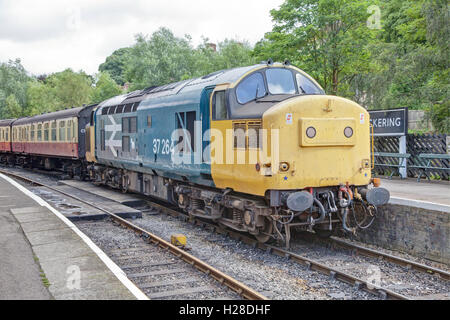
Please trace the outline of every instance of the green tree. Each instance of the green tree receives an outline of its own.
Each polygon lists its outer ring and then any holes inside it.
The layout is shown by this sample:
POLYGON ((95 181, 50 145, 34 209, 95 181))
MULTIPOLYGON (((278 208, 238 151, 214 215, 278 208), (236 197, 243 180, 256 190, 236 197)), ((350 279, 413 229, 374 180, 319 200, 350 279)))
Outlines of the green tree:
POLYGON ((3 109, 6 108, 6 101, 9 97, 9 108, 17 102, 21 108, 25 107, 27 102, 26 95, 27 88, 30 78, 21 63, 19 58, 14 61, 10 60, 6 63, 0 63, 0 115, 4 117, 3 109))
POLYGON ((5 118, 18 118, 24 116, 24 112, 23 108, 19 103, 14 94, 10 94, 5 101, 5 106, 2 113, 2 117, 5 118))
POLYGON ((111 55, 107 57, 104 63, 99 66, 99 72, 108 72, 113 80, 118 84, 122 86, 125 84, 125 70, 128 63, 129 63, 131 48, 121 48, 114 51, 111 55))
POLYGON ((203 43, 198 46, 194 52, 195 58, 195 73, 191 76, 201 76, 220 70, 250 65, 256 63, 256 59, 252 55, 252 48, 248 42, 241 42, 231 39, 226 39, 218 44, 215 51, 212 47, 212 45, 207 38, 203 38, 203 43))
POLYGON ((286 0, 278 10, 274 9, 271 13, 275 25, 272 31, 266 34, 265 39, 259 42, 255 48, 255 56, 262 60, 270 58, 277 60, 289 59, 293 63, 301 67, 319 81, 328 93, 352 96, 348 85, 358 74, 367 73, 371 70, 371 53, 367 47, 370 42, 375 40, 378 31, 367 27, 366 23, 369 16, 367 9, 375 1, 361 0, 286 0))
POLYGON ((122 92, 121 88, 117 84, 111 77, 108 72, 103 72, 98 75, 98 79, 92 92, 91 101, 93 103, 98 103, 105 100, 110 98, 121 94, 122 92))
POLYGON ((36 80, 34 81, 30 81, 28 86, 27 93, 27 115, 34 115, 46 112, 56 111, 62 104, 55 91, 50 85, 45 84, 45 81, 36 80))
POLYGON ((64 71, 50 75, 46 80, 46 85, 48 85, 54 93, 60 104, 56 109, 60 109, 76 107, 89 103, 92 91, 92 78, 82 71, 76 73, 69 69, 64 70, 64 71))
POLYGON ((131 90, 140 89, 154 85, 161 85, 177 81, 190 76, 194 70, 194 56, 189 35, 182 38, 175 37, 169 29, 162 28, 155 32, 150 37, 140 34, 136 36, 136 44, 131 48, 130 59, 126 69, 126 80, 131 83, 131 90))

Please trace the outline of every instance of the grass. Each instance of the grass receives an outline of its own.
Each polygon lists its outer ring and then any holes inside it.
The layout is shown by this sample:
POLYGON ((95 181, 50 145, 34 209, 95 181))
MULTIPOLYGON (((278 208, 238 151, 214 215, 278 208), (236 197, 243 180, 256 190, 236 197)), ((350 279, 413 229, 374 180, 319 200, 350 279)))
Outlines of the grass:
POLYGON ((35 255, 34 254, 34 259, 36 263, 37 263, 39 267, 40 277, 43 284, 46 288, 49 288, 50 284, 51 285, 44 272, 41 267, 39 263, 39 258, 35 255))

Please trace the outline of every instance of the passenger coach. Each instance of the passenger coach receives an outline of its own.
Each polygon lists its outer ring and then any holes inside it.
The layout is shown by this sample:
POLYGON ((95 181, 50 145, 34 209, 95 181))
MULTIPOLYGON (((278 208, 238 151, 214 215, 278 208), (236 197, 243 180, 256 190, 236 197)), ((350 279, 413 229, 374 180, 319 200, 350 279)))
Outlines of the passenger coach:
POLYGON ((90 114, 95 105, 91 106, 75 108, 19 119, 13 122, 11 126, 12 134, 12 151, 16 158, 19 164, 31 164, 34 162, 40 162, 46 169, 50 169, 62 167, 66 172, 82 165, 78 162, 83 160, 85 155, 85 126, 89 121, 90 114))

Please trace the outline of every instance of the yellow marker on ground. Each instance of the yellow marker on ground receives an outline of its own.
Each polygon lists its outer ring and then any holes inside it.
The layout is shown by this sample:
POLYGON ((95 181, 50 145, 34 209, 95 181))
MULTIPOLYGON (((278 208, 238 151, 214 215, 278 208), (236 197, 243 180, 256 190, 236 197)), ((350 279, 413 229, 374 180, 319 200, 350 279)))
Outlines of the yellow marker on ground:
POLYGON ((171 235, 171 242, 173 245, 180 246, 186 246, 186 236, 182 234, 175 234, 171 235))

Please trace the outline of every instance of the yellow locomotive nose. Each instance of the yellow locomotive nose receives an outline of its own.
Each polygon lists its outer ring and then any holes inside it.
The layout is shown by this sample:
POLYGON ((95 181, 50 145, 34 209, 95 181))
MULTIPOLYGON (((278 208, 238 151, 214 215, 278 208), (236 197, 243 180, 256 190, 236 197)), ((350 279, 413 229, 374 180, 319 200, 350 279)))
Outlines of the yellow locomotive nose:
POLYGON ((263 127, 269 131, 278 130, 279 156, 280 168, 287 168, 282 163, 289 163, 287 170, 279 170, 277 174, 273 176, 273 189, 300 189, 308 187, 336 186, 341 184, 358 185, 367 185, 370 181, 370 132, 369 115, 367 111, 356 103, 344 98, 322 95, 310 95, 297 97, 286 100, 266 111, 263 117, 263 127))

